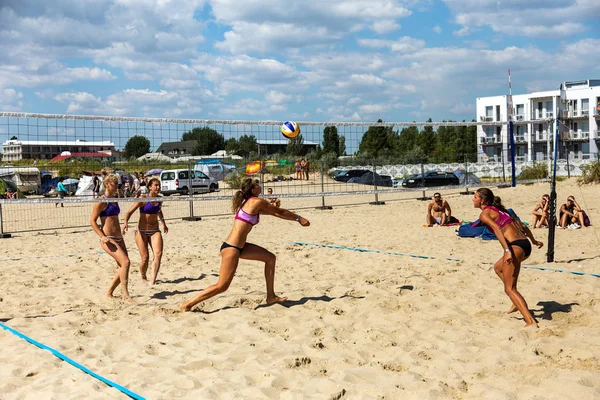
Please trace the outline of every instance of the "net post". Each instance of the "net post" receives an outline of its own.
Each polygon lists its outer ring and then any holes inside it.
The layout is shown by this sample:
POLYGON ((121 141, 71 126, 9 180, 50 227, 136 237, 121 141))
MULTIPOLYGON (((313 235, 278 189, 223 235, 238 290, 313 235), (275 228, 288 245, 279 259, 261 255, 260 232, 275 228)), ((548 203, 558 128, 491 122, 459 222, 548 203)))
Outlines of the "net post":
POLYGON ((373 181, 375 193, 375 201, 368 204, 372 205, 385 205, 385 201, 379 201, 378 196, 377 180, 376 165, 376 161, 377 160, 373 159, 373 175, 374 183, 373 181))
POLYGON ((11 234, 7 233, 4 233, 3 228, 3 218, 2 209, 2 205, 0 202, 0 239, 3 238, 11 238, 11 234))
MULTIPOLYGON (((423 162, 421 162, 421 173, 422 179, 420 184, 423 188, 425 186, 424 167, 423 162)), ((432 199, 431 197, 426 196, 425 189, 423 189, 422 192, 422 197, 418 198, 417 199, 417 200, 424 201, 428 201, 432 199)))
POLYGON ((320 165, 321 185, 321 195, 322 205, 318 207, 315 207, 315 209, 324 210, 331 210, 333 206, 327 206, 325 205, 324 184, 324 161, 320 159, 320 165))
POLYGON ((557 157, 557 144, 559 133, 559 120, 557 114, 554 130, 555 128, 554 140, 556 144, 554 147, 554 157, 552 179, 550 197, 549 211, 548 222, 549 226, 548 235, 548 241, 547 262, 554 262, 554 257, 555 253, 554 250, 556 223, 556 203, 557 199, 556 188, 556 179, 557 157))
MULTIPOLYGON (((182 220, 187 221, 198 221, 202 219, 200 216, 194 216, 193 195, 193 182, 191 172, 192 174, 192 168, 191 166, 192 162, 190 159, 188 162, 188 185, 189 207, 189 217, 183 217, 182 220)), ((210 188, 210 181, 209 186, 210 188)))
POLYGON ((471 195, 475 193, 471 191, 469 189, 469 182, 468 177, 469 179, 468 172, 468 159, 467 155, 464 156, 465 168, 465 190, 464 192, 460 192, 461 195, 471 195))

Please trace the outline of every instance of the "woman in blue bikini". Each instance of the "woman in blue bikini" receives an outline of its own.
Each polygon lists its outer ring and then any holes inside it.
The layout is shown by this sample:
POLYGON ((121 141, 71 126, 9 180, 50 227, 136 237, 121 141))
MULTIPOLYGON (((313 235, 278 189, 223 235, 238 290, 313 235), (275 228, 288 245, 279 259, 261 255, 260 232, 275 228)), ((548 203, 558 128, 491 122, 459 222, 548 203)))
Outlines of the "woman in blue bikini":
MULTIPOLYGON (((140 210, 140 216, 135 234, 136 244, 139 250, 141 259, 140 268, 141 279, 148 283, 147 272, 149 260, 149 252, 148 247, 150 246, 153 252, 154 256, 152 264, 152 275, 149 282, 150 285, 154 285, 160 268, 163 251, 163 240, 161 232, 158 225, 161 221, 165 235, 168 230, 161 207, 163 202, 136 202, 132 206, 125 215, 122 230, 123 235, 128 229, 128 222, 133 213, 138 209, 140 210)), ((141 195, 140 198, 154 197, 158 197, 160 193, 160 182, 157 178, 152 178, 147 185, 149 192, 147 195, 141 195)))
MULTIPOLYGON (((99 202, 94 204, 90 220, 90 225, 99 237, 102 249, 108 253, 118 263, 118 269, 112 280, 106 295, 111 298, 114 298, 113 292, 120 284, 121 287, 123 299, 130 302, 134 302, 128 291, 128 278, 130 262, 126 246, 120 229, 119 218, 120 209, 118 203, 114 202, 99 202), (96 222, 100 217, 101 225, 96 222)), ((117 196, 118 190, 117 176, 109 173, 103 180, 103 184, 105 188, 105 194, 100 198, 113 198, 117 196)))
POLYGON ((521 263, 531 254, 532 246, 526 236, 531 237, 533 244, 541 248, 544 244, 536 240, 528 229, 527 235, 522 231, 521 223, 514 221, 502 204, 500 198, 494 195, 490 189, 479 188, 472 199, 474 207, 482 210, 479 219, 493 231, 504 250, 503 256, 494 264, 494 270, 503 282, 505 292, 509 297, 513 304, 507 313, 518 311, 522 314, 527 326, 538 326, 528 308, 526 301, 518 291, 517 286, 521 263))
POLYGON ((193 306, 227 290, 231 283, 234 276, 240 259, 254 260, 264 262, 267 297, 266 301, 268 305, 284 302, 288 298, 276 296, 274 289, 274 281, 276 258, 274 254, 260 246, 247 242, 247 236, 255 225, 259 223, 260 213, 274 216, 286 220, 297 221, 303 226, 309 226, 310 222, 301 216, 284 209, 273 206, 267 200, 259 198, 261 187, 258 181, 246 177, 242 183, 241 188, 234 195, 232 208, 235 215, 233 229, 221 247, 221 263, 219 277, 217 283, 208 287, 194 297, 184 302, 181 306, 182 311, 190 311, 193 306))

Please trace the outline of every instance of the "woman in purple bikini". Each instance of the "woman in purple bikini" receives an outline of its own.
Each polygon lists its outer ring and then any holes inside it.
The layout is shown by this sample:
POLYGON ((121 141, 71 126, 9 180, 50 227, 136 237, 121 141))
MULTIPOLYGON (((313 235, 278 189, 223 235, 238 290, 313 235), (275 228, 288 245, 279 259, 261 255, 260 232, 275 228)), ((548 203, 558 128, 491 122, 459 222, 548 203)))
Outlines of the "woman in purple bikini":
MULTIPOLYGON (((122 292, 123 299, 130 302, 134 302, 128 291, 128 278, 130 262, 126 246, 120 228, 119 217, 120 209, 118 203, 114 202, 99 202, 94 204, 90 220, 90 225, 99 237, 102 249, 108 253, 117 263, 118 269, 112 280, 106 295, 111 298, 114 298, 113 292, 120 284, 122 292), (96 222, 100 217, 101 225, 96 222)), ((118 181, 116 175, 109 174, 103 178, 103 184, 105 188, 105 194, 99 198, 113 198, 117 196, 118 192, 118 181)))
POLYGON ((232 207, 235 217, 233 228, 220 250, 221 256, 221 263, 219 277, 217 283, 208 287, 194 297, 184 302, 181 306, 182 311, 190 311, 193 306, 227 290, 231 283, 234 276, 240 259, 262 261, 265 265, 265 275, 267 294, 266 304, 283 303, 288 298, 276 296, 274 289, 274 279, 276 260, 276 256, 264 248, 246 241, 248 235, 254 226, 258 224, 261 213, 287 220, 297 221, 303 226, 309 226, 310 222, 301 216, 284 209, 273 206, 267 200, 259 198, 261 191, 260 182, 247 178, 242 181, 241 189, 235 193, 232 207))
MULTIPOLYGON (((526 301, 517 289, 517 282, 519 275, 521 263, 531 255, 532 247, 526 235, 522 230, 521 223, 515 222, 502 204, 500 198, 494 195, 490 189, 479 188, 472 199, 474 207, 482 210, 479 218, 489 229, 493 231, 504 250, 503 256, 494 264, 494 270, 504 284, 504 291, 509 297, 513 304, 507 313, 518 311, 522 314, 527 326, 538 326, 528 308, 526 301)), ((536 240, 530 231, 528 233, 535 245, 541 248, 544 244, 536 240)))
MULTIPOLYGON (((132 205, 125 215, 122 230, 123 235, 128 229, 128 222, 133 213, 138 209, 140 210, 140 216, 135 234, 136 244, 139 250, 141 259, 140 268, 141 279, 148 283, 147 272, 149 260, 149 253, 148 246, 152 249, 154 256, 152 264, 152 275, 149 282, 150 285, 154 285, 160 268, 163 251, 163 240, 161 232, 159 228, 159 222, 162 222, 163 231, 166 234, 168 230, 161 207, 163 202, 137 202, 132 205)), ((149 192, 147 195, 141 195, 140 198, 147 198, 158 197, 160 193, 160 183, 159 179, 154 178, 149 181, 147 185, 149 192)))

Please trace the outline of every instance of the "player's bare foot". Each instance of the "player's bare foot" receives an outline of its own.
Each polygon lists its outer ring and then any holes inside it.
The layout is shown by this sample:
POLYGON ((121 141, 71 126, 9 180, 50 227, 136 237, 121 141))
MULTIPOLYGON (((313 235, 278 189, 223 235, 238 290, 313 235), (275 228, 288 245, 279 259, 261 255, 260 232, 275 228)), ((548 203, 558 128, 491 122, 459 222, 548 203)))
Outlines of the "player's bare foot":
POLYGON ((272 305, 278 303, 282 303, 284 302, 289 298, 285 297, 281 297, 276 296, 272 297, 268 297, 267 299, 267 303, 268 305, 272 305))
POLYGON ((532 327, 539 328, 538 324, 536 324, 538 323, 534 321, 530 323, 526 323, 525 328, 532 327))
POLYGON ((182 312, 187 312, 191 311, 191 310, 193 306, 190 306, 185 303, 183 303, 179 306, 179 310, 182 312))
POLYGON ((107 299, 112 300, 117 300, 117 299, 112 293, 108 293, 105 295, 107 299))
POLYGON ((123 299, 123 301, 127 302, 131 304, 136 304, 136 302, 132 297, 128 296, 124 296, 123 299))
POLYGON ((519 310, 518 309, 514 304, 510 307, 510 309, 505 313, 508 314, 513 313, 519 310))

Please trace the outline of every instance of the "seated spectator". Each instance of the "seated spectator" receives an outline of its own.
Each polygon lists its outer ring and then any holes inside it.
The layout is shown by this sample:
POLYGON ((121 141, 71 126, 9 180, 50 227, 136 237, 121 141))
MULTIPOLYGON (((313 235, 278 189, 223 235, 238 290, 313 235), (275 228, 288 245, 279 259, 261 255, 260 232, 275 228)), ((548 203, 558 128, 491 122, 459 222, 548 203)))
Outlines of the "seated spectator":
POLYGON ((5 192, 5 198, 8 199, 16 199, 17 197, 17 192, 15 192, 10 188, 8 187, 5 192))
POLYGON ((279 199, 275 196, 273 196, 273 189, 269 187, 267 192, 268 196, 267 199, 269 203, 277 207, 280 207, 281 203, 280 199, 279 199))
POLYGON ((560 213, 559 223, 561 228, 566 228, 568 227, 576 229, 589 225, 589 218, 586 225, 585 223, 586 215, 574 198, 574 196, 569 196, 566 203, 561 206, 560 213))
POLYGON ((536 205, 532 212, 534 216, 533 227, 534 229, 542 227, 548 227, 548 218, 549 198, 549 194, 544 194, 540 202, 536 204, 536 205))
POLYGON ((450 222, 451 216, 451 209, 447 201, 442 198, 440 193, 435 193, 433 197, 433 201, 429 204, 426 218, 426 222, 429 227, 436 225, 445 225, 450 222))

